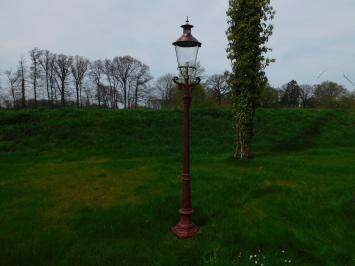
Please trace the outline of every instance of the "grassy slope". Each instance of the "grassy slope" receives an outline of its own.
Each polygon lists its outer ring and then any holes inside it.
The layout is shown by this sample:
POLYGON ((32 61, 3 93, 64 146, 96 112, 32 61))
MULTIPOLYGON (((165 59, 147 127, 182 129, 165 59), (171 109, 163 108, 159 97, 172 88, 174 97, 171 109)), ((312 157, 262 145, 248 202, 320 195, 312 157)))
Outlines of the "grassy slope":
POLYGON ((201 228, 201 234, 196 238, 182 241, 174 238, 168 229, 178 220, 178 210, 180 199, 181 145, 181 111, 120 111, 63 109, 13 112, 0 110, 0 265, 261 265, 355 265, 355 211, 354 207, 355 177, 355 115, 349 111, 319 110, 258 110, 253 160, 246 162, 235 162, 229 159, 232 141, 231 116, 227 110, 193 110, 192 115, 192 160, 194 220, 201 228))

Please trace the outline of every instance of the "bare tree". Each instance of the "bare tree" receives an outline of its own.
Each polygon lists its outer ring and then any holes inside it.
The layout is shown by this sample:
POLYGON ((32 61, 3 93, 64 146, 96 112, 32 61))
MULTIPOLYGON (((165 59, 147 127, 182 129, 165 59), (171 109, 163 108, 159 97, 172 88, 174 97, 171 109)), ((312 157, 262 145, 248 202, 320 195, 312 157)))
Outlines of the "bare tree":
POLYGON ((104 106, 107 107, 111 106, 110 103, 112 102, 111 99, 112 92, 115 80, 114 81, 113 71, 112 60, 108 59, 105 59, 103 65, 103 70, 108 86, 103 86, 101 89, 101 94, 103 97, 104 106))
POLYGON ((18 68, 17 72, 21 85, 21 107, 24 108, 26 107, 26 78, 27 70, 25 64, 25 60, 22 56, 18 64, 18 68))
POLYGON ((95 93, 93 92, 93 88, 89 82, 86 82, 86 83, 81 86, 83 86, 84 100, 83 99, 85 106, 91 106, 89 105, 94 104, 95 93))
POLYGON ((229 87, 227 83, 227 75, 225 74, 215 74, 208 77, 206 82, 206 86, 207 90, 211 95, 214 99, 216 99, 219 105, 223 104, 222 103, 223 98, 226 96, 229 91, 229 87))
POLYGON ((56 56, 52 54, 49 63, 50 63, 49 68, 49 73, 50 89, 50 93, 51 97, 50 102, 51 100, 51 106, 53 106, 55 100, 56 104, 58 103, 57 92, 60 89, 58 89, 60 86, 56 77, 56 56))
POLYGON ((98 60, 90 63, 89 60, 79 56, 72 57, 64 54, 56 55, 47 50, 42 50, 35 48, 29 51, 30 66, 27 70, 25 60, 22 56, 18 66, 16 83, 7 95, 12 97, 14 105, 23 107, 32 105, 36 107, 44 97, 48 99, 48 105, 52 106, 60 103, 63 107, 67 102, 74 100, 76 93, 76 104, 78 107, 84 104, 94 104, 103 105, 109 108, 136 108, 145 102, 151 89, 150 82, 152 78, 149 67, 138 60, 129 56, 115 57, 114 59, 98 60), (35 100, 32 104, 32 96, 35 100), (26 88, 31 88, 30 92, 26 88))
MULTIPOLYGON (((0 71, 0 109, 4 107, 7 108, 11 108, 12 104, 12 103, 9 99, 9 94, 6 90, 6 87, 3 86, 2 74, 0 71)), ((4 72, 4 73, 6 77, 6 72, 4 72)))
POLYGON ((34 106, 36 109, 37 105, 37 84, 38 80, 40 77, 39 58, 40 60, 40 51, 38 48, 35 48, 30 51, 30 53, 29 51, 31 60, 30 73, 30 78, 32 81, 33 92, 34 100, 34 106))
POLYGON ((0 71, 0 109, 2 108, 3 104, 6 100, 5 91, 3 90, 2 81, 2 74, 0 71))
POLYGON ((47 50, 41 50, 40 53, 39 59, 39 63, 44 73, 43 77, 45 80, 45 85, 47 96, 49 106, 53 106, 54 88, 55 65, 55 56, 52 54, 47 50))
POLYGON ((75 83, 76 95, 76 101, 77 107, 81 106, 82 88, 83 80, 88 69, 89 62, 86 58, 78 56, 75 56, 73 62, 71 66, 71 71, 74 78, 75 83))
POLYGON ((134 71, 134 63, 135 59, 132 57, 128 56, 124 56, 122 57, 116 57, 113 59, 114 75, 115 79, 120 83, 123 97, 123 102, 124 108, 127 108, 128 104, 128 97, 129 85, 129 80, 132 76, 132 72, 134 71))
POLYGON ((138 60, 135 60, 135 64, 134 71, 132 78, 132 79, 134 83, 134 95, 133 99, 134 103, 134 108, 138 108, 138 103, 146 94, 144 89, 146 89, 146 84, 153 78, 150 74, 150 69, 149 67, 138 60))
POLYGON ((204 74, 206 70, 205 69, 201 64, 202 63, 198 62, 196 64, 196 68, 194 74, 195 76, 200 78, 202 82, 205 78, 204 74))
POLYGON ((304 84, 305 85, 300 85, 300 97, 302 104, 302 105, 304 108, 308 106, 309 104, 309 102, 314 93, 314 87, 310 85, 304 84))
POLYGON ((347 90, 343 86, 336 83, 334 82, 326 81, 320 84, 316 85, 315 86, 314 91, 314 95, 315 99, 318 103, 319 106, 331 108, 332 107, 337 107, 338 105, 338 100, 343 96, 347 94, 347 90))
POLYGON ((120 81, 117 78, 118 73, 117 75, 118 70, 113 61, 114 60, 106 59, 104 60, 103 69, 104 75, 105 75, 108 86, 105 86, 101 87, 101 95, 105 97, 104 100, 105 106, 108 107, 108 106, 112 108, 118 108, 118 104, 120 93, 119 95, 118 89, 120 81))
POLYGON ((174 75, 172 74, 165 74, 157 79, 154 87, 156 92, 152 92, 157 94, 153 96, 155 96, 160 99, 163 106, 169 106, 172 102, 173 100, 174 90, 176 90, 176 87, 173 81, 174 75))
POLYGON ((13 107, 15 108, 17 105, 17 99, 16 94, 17 83, 19 79, 19 77, 17 73, 13 73, 11 70, 7 70, 6 72, 5 70, 5 74, 7 78, 7 81, 10 93, 13 100, 13 107))
POLYGON ((73 60, 74 59, 70 56, 64 55, 65 54, 61 54, 55 57, 55 72, 59 80, 58 88, 60 92, 61 96, 61 105, 64 106, 65 104, 66 87, 66 83, 70 73, 73 60))
POLYGON ((98 105, 101 106, 101 97, 100 88, 102 87, 102 83, 103 67, 104 69, 103 64, 101 60, 97 60, 89 64, 89 76, 92 82, 95 84, 96 88, 96 92, 98 101, 98 105))

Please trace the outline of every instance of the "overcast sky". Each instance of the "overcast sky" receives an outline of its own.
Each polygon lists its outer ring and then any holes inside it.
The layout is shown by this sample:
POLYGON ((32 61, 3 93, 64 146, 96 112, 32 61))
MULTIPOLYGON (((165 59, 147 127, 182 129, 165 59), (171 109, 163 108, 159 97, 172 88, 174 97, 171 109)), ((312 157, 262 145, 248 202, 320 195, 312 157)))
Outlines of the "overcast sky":
MULTIPOLYGON (((36 47, 70 55, 82 55, 90 59, 109 58, 122 55, 131 55, 149 65, 155 78, 164 73, 174 73, 176 69, 175 53, 171 43, 177 39, 181 33, 180 25, 184 22, 185 16, 189 14, 191 24, 196 25, 192 32, 203 44, 200 51, 199 60, 209 74, 220 73, 229 68, 229 62, 226 58, 227 41, 225 35, 227 24, 226 10, 228 5, 228 0, 0 0, 0 70, 15 68, 21 55, 27 55, 29 50, 36 47)), ((272 56, 277 60, 267 71, 270 83, 275 86, 279 86, 293 79, 297 80, 300 84, 306 83, 313 84, 326 80, 334 80, 350 88, 350 84, 341 76, 345 73, 355 81, 355 0, 272 0, 277 13, 274 21, 275 31, 269 45, 273 50, 272 56)))

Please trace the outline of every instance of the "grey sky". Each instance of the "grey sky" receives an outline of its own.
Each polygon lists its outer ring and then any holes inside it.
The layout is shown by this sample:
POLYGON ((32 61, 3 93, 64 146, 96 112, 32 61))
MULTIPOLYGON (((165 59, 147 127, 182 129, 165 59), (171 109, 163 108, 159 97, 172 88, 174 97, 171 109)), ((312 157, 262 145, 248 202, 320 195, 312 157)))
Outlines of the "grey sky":
MULTIPOLYGON (((27 55, 29 50, 34 47, 45 48, 57 53, 86 56, 90 59, 111 58, 117 55, 131 55, 151 66, 152 74, 156 77, 162 74, 176 71, 176 61, 172 43, 181 33, 179 26, 183 23, 186 15, 190 16, 191 23, 195 25, 194 34, 203 44, 199 58, 208 74, 222 72, 230 67, 225 52, 227 44, 225 33, 227 27, 225 11, 228 5, 228 0, 77 0, 0 0, 0 68, 4 70, 11 67, 15 68, 21 55, 27 55)), ((275 31, 269 45, 273 50, 272 56, 278 61, 267 70, 269 79, 272 85, 279 86, 295 78, 298 82, 312 84, 327 80, 333 80, 351 87, 342 76, 343 71, 355 81, 355 0, 274 0, 273 4, 277 12, 274 23, 275 31), (322 71, 326 71, 318 80, 317 77, 322 71)))

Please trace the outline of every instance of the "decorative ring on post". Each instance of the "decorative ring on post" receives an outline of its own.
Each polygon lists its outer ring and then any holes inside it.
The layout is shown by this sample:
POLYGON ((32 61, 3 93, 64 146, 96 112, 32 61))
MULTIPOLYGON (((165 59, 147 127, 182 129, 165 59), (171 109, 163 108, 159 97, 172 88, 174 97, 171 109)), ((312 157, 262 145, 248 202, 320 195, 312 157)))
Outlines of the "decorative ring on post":
POLYGON ((201 80, 201 78, 200 77, 196 77, 195 80, 191 85, 195 87, 196 86, 200 84, 201 80))
MULTIPOLYGON (((201 80, 201 78, 199 77, 195 77, 195 81, 189 84, 192 87, 194 87, 200 84, 201 80)), ((174 78, 172 79, 175 84, 179 85, 179 87, 185 84, 181 82, 179 82, 179 77, 175 76, 176 77, 172 77, 174 78)))
POLYGON ((179 77, 175 76, 173 79, 173 82, 178 85, 181 86, 184 84, 179 82, 179 77))

